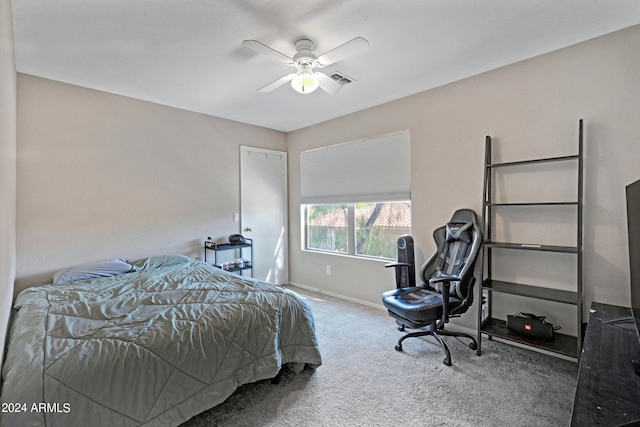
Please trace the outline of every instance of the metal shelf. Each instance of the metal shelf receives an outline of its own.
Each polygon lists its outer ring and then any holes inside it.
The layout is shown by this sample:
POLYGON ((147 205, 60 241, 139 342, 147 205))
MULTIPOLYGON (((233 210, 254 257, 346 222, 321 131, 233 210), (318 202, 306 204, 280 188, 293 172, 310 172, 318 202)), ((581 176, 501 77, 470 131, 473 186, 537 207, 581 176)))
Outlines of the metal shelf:
POLYGON ((580 297, 577 292, 556 289, 511 282, 488 279, 484 279, 482 287, 488 291, 504 293, 540 299, 568 304, 577 305, 580 301, 580 297))
POLYGON ((220 244, 218 243, 206 241, 204 246, 210 249, 219 251, 223 250, 227 250, 252 247, 252 243, 239 244, 223 243, 220 244))
POLYGON ((250 251, 250 261, 251 265, 240 267, 233 267, 228 269, 224 269, 225 271, 234 272, 239 272, 242 276, 242 272, 248 270, 251 272, 251 277, 253 277, 253 240, 245 237, 247 243, 240 244, 222 243, 217 243, 207 239, 204 243, 204 261, 207 262, 207 252, 210 250, 214 252, 214 261, 213 266, 217 268, 223 269, 221 265, 218 264, 218 252, 229 250, 239 250, 241 258, 242 256, 243 249, 248 248, 250 251))
POLYGON ((488 248, 492 248, 513 249, 518 250, 541 251, 546 252, 569 253, 578 253, 578 248, 574 246, 564 246, 548 245, 536 244, 518 243, 498 242, 484 241, 483 245, 488 248))
POLYGON ((485 206, 491 207, 514 206, 578 206, 578 202, 565 202, 561 201, 559 202, 526 202, 504 203, 491 203, 485 202, 485 206))
POLYGON ((578 341, 577 337, 559 333, 554 333, 554 341, 545 341, 522 336, 515 333, 506 328, 506 322, 502 320, 493 318, 488 318, 480 328, 480 332, 486 334, 490 337, 495 337, 510 341, 515 342, 546 351, 563 355, 578 360, 578 341))
POLYGON ((495 336, 509 341, 518 342, 523 345, 542 349, 578 359, 581 353, 582 335, 582 298, 583 196, 583 121, 579 120, 578 155, 573 155, 543 158, 509 162, 493 163, 491 159, 492 149, 491 136, 486 137, 484 170, 483 201, 483 218, 485 240, 483 244, 484 259, 480 287, 481 300, 486 299, 487 312, 484 311, 485 304, 479 304, 478 313, 478 343, 477 352, 481 355, 481 342, 482 334, 488 335, 490 339, 495 336), (493 209, 499 207, 557 207, 560 206, 576 206, 576 235, 575 246, 565 246, 529 243, 501 242, 492 241, 493 233, 492 227, 493 209), (575 201, 505 202, 497 203, 492 200, 493 178, 509 179, 501 174, 493 174, 496 168, 523 166, 566 161, 577 161, 577 196, 575 201), (506 329, 506 321, 492 317, 493 293, 503 293, 576 306, 577 338, 557 333, 553 342, 546 342, 519 335, 506 329), (574 254, 577 273, 575 291, 570 291, 497 280, 492 279, 493 257, 505 250, 531 251, 574 254))
POLYGON ((568 156, 561 156, 555 157, 526 160, 510 162, 496 163, 490 163, 486 164, 486 168, 495 168, 517 166, 546 163, 566 161, 577 160, 581 157, 578 155, 570 155, 568 156))

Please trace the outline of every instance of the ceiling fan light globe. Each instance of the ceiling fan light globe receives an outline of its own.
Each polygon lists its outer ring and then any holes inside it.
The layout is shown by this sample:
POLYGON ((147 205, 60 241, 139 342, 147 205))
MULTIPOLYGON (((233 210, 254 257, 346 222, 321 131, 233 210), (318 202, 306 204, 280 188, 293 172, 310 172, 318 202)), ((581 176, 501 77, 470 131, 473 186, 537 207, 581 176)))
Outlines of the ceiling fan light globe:
POLYGON ((302 94, 307 94, 311 93, 316 90, 319 86, 319 78, 312 72, 308 72, 304 71, 299 73, 291 80, 291 85, 293 89, 302 94))

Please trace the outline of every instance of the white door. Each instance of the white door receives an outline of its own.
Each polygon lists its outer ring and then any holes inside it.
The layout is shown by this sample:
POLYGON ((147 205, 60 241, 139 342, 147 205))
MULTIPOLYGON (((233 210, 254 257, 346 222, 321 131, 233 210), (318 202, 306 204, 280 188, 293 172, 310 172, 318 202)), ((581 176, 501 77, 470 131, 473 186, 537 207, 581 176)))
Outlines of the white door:
POLYGON ((243 236, 253 239, 253 277, 276 284, 286 284, 288 279, 287 248, 287 152, 241 146, 241 228, 243 236))

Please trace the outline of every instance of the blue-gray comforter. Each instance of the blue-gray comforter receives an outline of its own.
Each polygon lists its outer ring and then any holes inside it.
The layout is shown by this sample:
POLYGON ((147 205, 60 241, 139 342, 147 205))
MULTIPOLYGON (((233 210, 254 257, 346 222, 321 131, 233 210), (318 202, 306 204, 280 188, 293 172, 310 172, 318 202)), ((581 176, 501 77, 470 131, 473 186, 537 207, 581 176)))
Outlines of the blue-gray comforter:
POLYGON ((321 364, 310 307, 302 297, 282 287, 227 273, 201 262, 185 263, 63 285, 47 285, 26 289, 17 298, 15 307, 18 311, 13 322, 3 374, 1 426, 136 426, 177 425, 197 414, 222 402, 243 384, 275 376, 284 364, 292 362, 317 366, 321 364))

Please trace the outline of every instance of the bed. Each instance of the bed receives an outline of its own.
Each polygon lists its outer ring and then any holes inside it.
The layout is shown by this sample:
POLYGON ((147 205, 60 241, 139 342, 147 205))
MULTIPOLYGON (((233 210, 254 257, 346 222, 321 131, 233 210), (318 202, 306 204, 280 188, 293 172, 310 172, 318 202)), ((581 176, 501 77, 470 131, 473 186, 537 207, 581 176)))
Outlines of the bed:
POLYGON ((180 255, 167 255, 131 263, 131 272, 46 285, 26 289, 18 295, 3 371, 0 426, 176 426, 197 414, 222 402, 242 384, 275 377, 285 365, 301 369, 305 364, 315 368, 321 364, 312 314, 306 299, 283 287, 232 274, 180 255))

